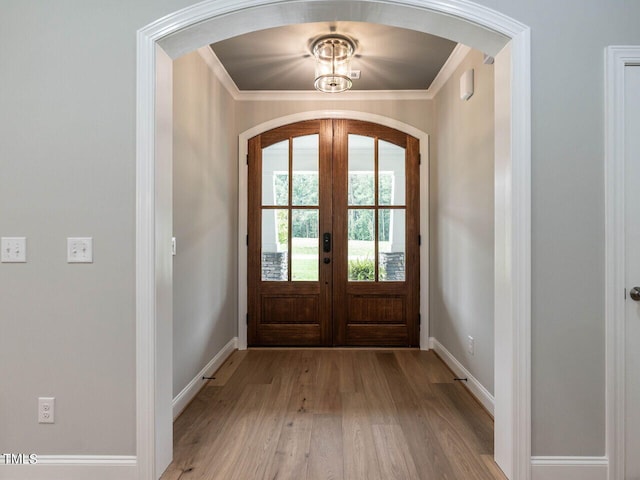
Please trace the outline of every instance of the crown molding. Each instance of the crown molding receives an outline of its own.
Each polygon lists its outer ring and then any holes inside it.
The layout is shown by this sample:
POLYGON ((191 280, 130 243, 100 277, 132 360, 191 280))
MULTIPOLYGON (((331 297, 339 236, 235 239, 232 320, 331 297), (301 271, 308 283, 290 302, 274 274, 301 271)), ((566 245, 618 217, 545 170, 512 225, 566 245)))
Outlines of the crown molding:
POLYGON ((450 78, 461 63, 472 50, 469 46, 458 43, 427 90, 428 94, 430 95, 430 99, 433 99, 450 78))
POLYGON ((198 53, 234 100, 239 101, 321 101, 325 100, 338 101, 404 100, 432 100, 472 49, 464 44, 457 44, 429 88, 424 90, 369 90, 363 91, 351 90, 337 94, 328 94, 314 90, 304 91, 280 91, 264 90, 240 91, 237 86, 213 50, 209 45, 197 49, 198 53))
POLYGON ((210 69, 222 84, 229 94, 236 100, 238 100, 241 93, 229 74, 213 50, 209 45, 206 45, 197 49, 198 53, 210 69))
POLYGON ((384 100, 431 100, 427 90, 351 90, 343 92, 337 94, 325 93, 313 90, 305 91, 273 91, 266 90, 262 91, 241 91, 236 100, 243 101, 361 101, 384 100))

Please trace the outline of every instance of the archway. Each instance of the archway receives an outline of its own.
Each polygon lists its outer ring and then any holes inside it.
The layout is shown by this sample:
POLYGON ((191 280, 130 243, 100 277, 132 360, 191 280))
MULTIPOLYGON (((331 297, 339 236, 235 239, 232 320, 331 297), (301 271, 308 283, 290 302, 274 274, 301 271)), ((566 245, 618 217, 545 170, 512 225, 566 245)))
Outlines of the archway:
POLYGON ((137 453, 140 479, 156 478, 171 460, 171 376, 157 374, 171 368, 171 303, 166 300, 171 288, 170 247, 171 225, 171 162, 170 153, 171 131, 171 85, 165 81, 171 72, 171 59, 209 43, 259 29, 294 23, 340 20, 362 21, 392 25, 431 33, 464 43, 496 56, 496 74, 507 97, 496 103, 496 244, 497 248, 495 288, 496 364, 496 460, 509 477, 526 480, 530 477, 530 213, 530 39, 528 27, 485 7, 462 0, 400 0, 390 3, 373 0, 288 2, 274 2, 270 0, 208 0, 158 20, 138 32, 137 87, 137 226, 136 253, 137 453))

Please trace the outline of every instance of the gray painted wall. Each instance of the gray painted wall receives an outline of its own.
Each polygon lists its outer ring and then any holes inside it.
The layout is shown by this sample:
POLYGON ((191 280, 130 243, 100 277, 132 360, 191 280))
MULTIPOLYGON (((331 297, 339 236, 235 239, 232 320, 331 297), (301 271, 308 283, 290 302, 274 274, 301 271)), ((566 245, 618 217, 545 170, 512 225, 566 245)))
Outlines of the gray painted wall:
POLYGON ((483 53, 473 49, 435 98, 435 117, 436 129, 430 161, 430 334, 457 358, 483 386, 493 393, 494 377, 494 187, 494 84, 493 65, 483 65, 483 53), (469 69, 474 69, 474 95, 467 101, 460 100, 459 77, 469 69), (472 336, 475 341, 475 353, 471 356, 467 351, 467 336, 472 336))
MULTIPOLYGON (((192 0, 139 0, 135 2, 3 0, 0 22, 0 232, 2 236, 27 235, 29 263, 22 265, 0 264, 0 360, 3 367, 0 392, 0 450, 46 454, 135 454, 135 323, 134 300, 135 190, 135 78, 136 30, 169 13, 196 2, 192 0), (65 236, 93 235, 96 262, 92 265, 69 265, 64 262, 65 236), (53 427, 35 424, 37 395, 57 396, 58 422, 53 427)), ((640 2, 592 0, 538 1, 476 0, 532 27, 532 246, 533 252, 532 297, 533 455, 603 455, 605 442, 603 119, 603 49, 609 44, 640 44, 640 2)))
POLYGON ((17 453, 126 455, 135 454, 135 103, 136 29, 190 2, 180 1, 108 2, 63 0, 54 4, 36 1, 2 0, 0 11, 0 236, 27 236, 28 264, 0 264, 0 447, 0 451, 17 453), (93 236, 94 264, 66 264, 66 240, 68 236, 93 236), (37 424, 37 396, 56 396, 56 424, 37 424))
POLYGON ((640 15, 640 2, 595 0, 554 2, 550 0, 536 1, 483 0, 482 3, 517 19, 531 27, 532 45, 532 394, 532 446, 534 455, 605 455, 605 338, 604 315, 604 179, 603 168, 604 146, 604 47, 616 44, 640 44, 640 30, 636 22, 640 15), (580 285, 587 285, 587 294, 580 285))
POLYGON ((178 248, 173 264, 173 396, 178 395, 200 371, 237 333, 237 199, 238 192, 237 139, 234 130, 234 101, 196 51, 174 61, 173 105, 174 119, 173 168, 173 226, 178 248))

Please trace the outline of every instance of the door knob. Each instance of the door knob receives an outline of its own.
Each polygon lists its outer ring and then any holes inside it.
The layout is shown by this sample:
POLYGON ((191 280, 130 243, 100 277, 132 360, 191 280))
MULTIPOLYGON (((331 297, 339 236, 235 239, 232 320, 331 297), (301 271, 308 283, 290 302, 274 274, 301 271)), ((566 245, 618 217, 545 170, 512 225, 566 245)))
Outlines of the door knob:
MULTIPOLYGON (((323 260, 325 264, 329 264, 331 261, 331 259, 327 257, 325 257, 324 260, 323 260)), ((639 298, 640 300, 640 297, 639 298)))
POLYGON ((630 296, 632 300, 636 301, 640 301, 640 287, 632 287, 630 291, 630 296))

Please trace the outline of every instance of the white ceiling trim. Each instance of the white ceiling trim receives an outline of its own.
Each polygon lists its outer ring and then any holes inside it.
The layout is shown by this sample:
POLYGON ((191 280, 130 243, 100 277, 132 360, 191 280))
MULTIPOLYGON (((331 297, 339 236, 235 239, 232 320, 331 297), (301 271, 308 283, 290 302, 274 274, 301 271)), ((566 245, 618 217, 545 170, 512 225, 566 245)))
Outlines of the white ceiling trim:
POLYGON ((360 101, 383 100, 431 100, 427 90, 377 90, 355 91, 347 91, 336 94, 332 94, 315 91, 241 91, 238 100, 243 101, 360 101))
MULTIPOLYGON (((331 95, 330 100, 354 101, 381 100, 432 100, 470 51, 471 47, 458 43, 429 88, 424 90, 378 90, 356 91, 352 90, 343 92, 338 95, 331 95)), ((209 45, 196 49, 200 56, 232 97, 235 101, 308 101, 329 100, 328 94, 316 91, 240 91, 237 86, 213 50, 209 45)))
POLYGON ((229 93, 235 100, 239 100, 241 93, 233 80, 213 50, 210 46, 206 45, 197 49, 197 51, 203 60, 229 93))
POLYGON ((458 43, 439 72, 438 74, 427 90, 427 92, 432 100, 453 74, 455 71, 472 49, 469 46, 458 43))

